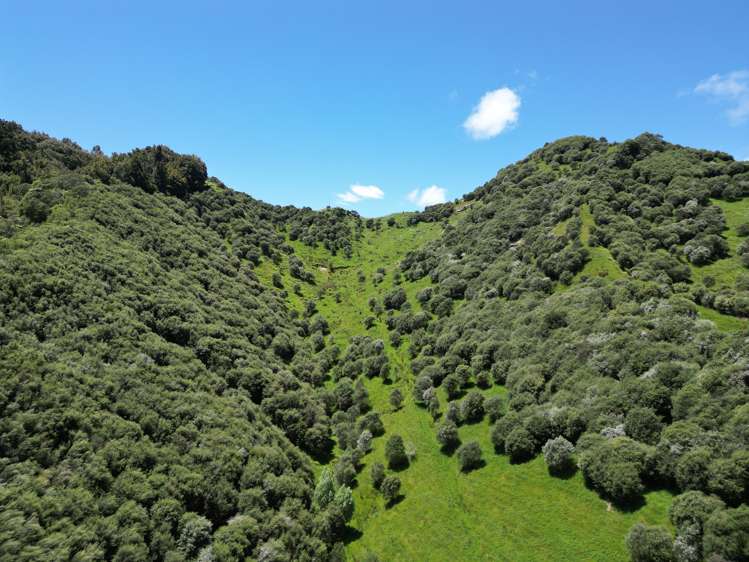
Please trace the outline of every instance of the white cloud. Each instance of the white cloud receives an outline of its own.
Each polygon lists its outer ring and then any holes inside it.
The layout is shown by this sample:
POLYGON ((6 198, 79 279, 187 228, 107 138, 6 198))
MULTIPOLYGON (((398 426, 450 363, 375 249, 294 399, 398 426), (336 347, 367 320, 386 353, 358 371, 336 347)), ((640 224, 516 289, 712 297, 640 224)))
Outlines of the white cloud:
POLYGON ((490 139, 502 133, 507 127, 516 123, 519 116, 518 110, 521 104, 521 100, 517 93, 506 87, 485 93, 478 104, 463 124, 467 132, 475 139, 490 139))
POLYGON ((416 204, 421 207, 425 207, 441 203, 445 203, 447 200, 446 194, 447 190, 436 185, 431 186, 423 189, 416 189, 408 193, 407 197, 409 201, 416 204))
POLYGON ((336 196, 342 201, 346 203, 350 203, 352 204, 358 202, 361 198, 354 194, 350 192, 346 192, 344 193, 340 193, 336 196))
POLYGON ((365 199, 382 199, 384 196, 384 191, 379 187, 375 185, 370 185, 352 184, 347 192, 337 194, 338 199, 344 203, 353 204, 365 199))
POLYGON ((384 197, 384 193, 382 189, 375 185, 365 185, 355 184, 350 187, 350 191, 352 192, 361 198, 370 199, 381 199, 384 197))
POLYGON ((695 93, 706 96, 714 101, 729 104, 726 114, 733 125, 742 124, 749 116, 749 70, 738 70, 723 75, 715 74, 697 84, 694 89, 695 93))

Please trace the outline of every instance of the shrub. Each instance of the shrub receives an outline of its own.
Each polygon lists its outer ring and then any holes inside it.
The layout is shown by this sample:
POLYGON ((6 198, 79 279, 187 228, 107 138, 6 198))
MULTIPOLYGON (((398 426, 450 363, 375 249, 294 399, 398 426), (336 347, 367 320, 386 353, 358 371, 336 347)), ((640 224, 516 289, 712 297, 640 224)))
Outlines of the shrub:
POLYGON ((569 471, 573 467, 572 456, 574 452, 574 446, 568 440, 560 436, 546 442, 542 448, 542 452, 549 471, 553 474, 563 474, 569 471))
POLYGON ((465 397, 461 403, 461 417, 464 422, 476 422, 481 420, 484 415, 484 397, 479 391, 472 391, 465 397))
POLYGON ((510 457, 513 462, 520 462, 528 460, 534 456, 536 451, 536 444, 531 435, 524 427, 516 427, 506 437, 504 443, 504 450, 510 457))
POLYGON ((627 436, 642 442, 649 444, 653 444, 657 443, 662 427, 662 423, 660 418, 651 408, 639 407, 635 407, 628 412, 625 419, 624 429, 627 436))
POLYGON ((381 485, 380 490, 386 502, 389 503, 393 502, 399 496, 401 485, 400 477, 393 475, 385 477, 381 485))
POLYGON ((707 559, 712 555, 720 556, 723 560, 738 561, 745 561, 749 559, 749 506, 742 505, 737 508, 715 511, 705 524, 704 541, 704 553, 707 559))
POLYGON ((460 446, 457 451, 457 455, 461 472, 467 472, 479 467, 482 462, 482 452, 479 443, 476 441, 470 441, 460 446))
POLYGON ((674 562, 672 538, 669 532, 665 528, 649 526, 638 522, 629 532, 626 538, 626 544, 629 551, 632 562, 674 562))
POLYGON ((406 454, 405 446, 402 437, 399 435, 393 435, 387 441, 385 449, 385 454, 390 468, 399 468, 408 465, 408 458, 406 454))
POLYGON ((504 399, 499 396, 493 396, 488 398, 484 402, 484 410, 490 422, 493 423, 502 417, 504 413, 504 399))
POLYGON ((445 420, 439 427, 437 433, 437 440, 443 450, 450 450, 458 446, 460 442, 458 429, 455 423, 450 420, 445 420))
POLYGON ((397 387, 389 394, 389 402, 393 409, 397 410, 401 408, 403 401, 403 396, 401 392, 397 387))
POLYGON ((383 481, 385 478, 385 468, 383 464, 378 462, 374 462, 370 470, 373 486, 374 488, 379 490, 383 481))

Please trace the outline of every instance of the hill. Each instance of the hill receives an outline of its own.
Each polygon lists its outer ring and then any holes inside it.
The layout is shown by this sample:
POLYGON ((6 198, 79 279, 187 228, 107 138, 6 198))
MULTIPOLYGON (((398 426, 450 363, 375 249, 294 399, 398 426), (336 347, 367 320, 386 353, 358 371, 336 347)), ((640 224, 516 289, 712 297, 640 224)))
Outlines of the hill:
POLYGON ((460 200, 413 213, 366 220, 344 209, 313 210, 271 206, 225 187, 199 159, 156 146, 110 157, 0 121, 0 482, 0 560, 268 560, 627 559, 648 560, 674 552, 681 560, 744 559, 749 541, 749 435, 747 318, 749 311, 749 166, 725 154, 677 146, 649 133, 620 144, 575 136, 546 145, 460 200))

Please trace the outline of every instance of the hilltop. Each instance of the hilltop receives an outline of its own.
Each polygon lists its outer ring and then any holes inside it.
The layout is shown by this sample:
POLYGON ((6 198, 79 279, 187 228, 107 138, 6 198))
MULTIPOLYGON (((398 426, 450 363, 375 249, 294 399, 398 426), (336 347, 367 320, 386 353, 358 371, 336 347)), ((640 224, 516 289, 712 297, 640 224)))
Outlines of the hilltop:
POLYGON ((573 136, 546 145, 455 202, 379 219, 363 219, 353 211, 272 206, 225 186, 198 157, 155 146, 110 156, 0 120, 0 560, 407 560, 670 559, 746 559, 749 530, 749 326, 749 165, 723 153, 677 146, 649 133, 623 143, 573 136))

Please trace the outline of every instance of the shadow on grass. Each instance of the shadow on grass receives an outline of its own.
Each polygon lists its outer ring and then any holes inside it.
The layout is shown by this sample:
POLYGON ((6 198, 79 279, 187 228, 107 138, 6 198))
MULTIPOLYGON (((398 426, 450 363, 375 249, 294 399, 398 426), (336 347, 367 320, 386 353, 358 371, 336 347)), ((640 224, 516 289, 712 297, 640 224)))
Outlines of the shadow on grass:
POLYGON ((357 540, 361 538, 363 534, 360 530, 353 527, 347 525, 344 529, 342 539, 344 544, 348 544, 357 540))
POLYGON ((385 507, 386 509, 390 509, 402 502, 405 498, 405 494, 400 494, 394 498, 387 503, 386 503, 385 507))
POLYGON ((313 459, 322 465, 326 465, 330 463, 334 458, 334 443, 332 439, 328 439, 324 449, 310 455, 313 459))
POLYGON ((441 447, 440 450, 442 453, 449 457, 453 456, 453 455, 460 445, 459 441, 458 443, 451 444, 441 447))
POLYGON ((578 471, 578 467, 573 464, 563 468, 554 470, 550 468, 548 470, 549 475, 555 478, 563 480, 568 480, 572 478, 576 475, 578 471))
POLYGON ((468 467, 460 470, 464 474, 469 474, 469 473, 480 469, 486 466, 487 462, 482 459, 470 467, 468 467))
POLYGON ((637 511, 646 505, 646 501, 644 495, 642 495, 624 500, 612 501, 611 502, 616 508, 618 510, 625 513, 632 513, 637 511))
POLYGON ((388 464, 388 468, 392 471, 398 473, 402 472, 410 467, 412 461, 407 460, 406 462, 400 463, 396 465, 392 465, 388 464))
MULTIPOLYGON (((602 499, 610 503, 617 510, 624 513, 633 513, 639 510, 645 506, 647 502, 644 494, 630 498, 620 499, 614 499, 604 493, 585 477, 583 480, 586 488, 596 493, 602 499)), ((653 491, 649 487, 648 491, 653 491)))

